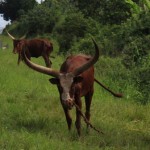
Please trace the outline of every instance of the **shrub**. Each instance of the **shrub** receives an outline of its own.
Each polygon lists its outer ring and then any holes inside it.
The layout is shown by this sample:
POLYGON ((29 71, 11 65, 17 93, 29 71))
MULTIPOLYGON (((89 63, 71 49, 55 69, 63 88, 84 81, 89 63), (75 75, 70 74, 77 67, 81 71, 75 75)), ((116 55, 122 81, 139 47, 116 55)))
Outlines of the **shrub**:
POLYGON ((150 12, 148 12, 142 11, 141 13, 135 16, 134 16, 127 22, 122 26, 122 30, 124 30, 124 37, 125 35, 124 41, 125 41, 124 45, 123 52, 125 55, 124 63, 127 67, 131 67, 131 68, 137 65, 141 65, 140 64, 145 57, 146 56, 148 55, 150 46, 150 41, 149 43, 150 37, 149 35, 150 31, 150 12))
POLYGON ((100 56, 99 61, 94 65, 95 67, 95 78, 96 78, 107 87, 111 89, 113 91, 117 93, 122 93, 125 101, 126 100, 132 101, 136 99, 135 96, 138 91, 136 88, 135 83, 135 81, 131 79, 132 73, 129 69, 127 69, 125 68, 121 61, 123 60, 120 58, 112 58, 104 56, 100 56))
POLYGON ((64 52, 68 51, 68 50, 71 46, 71 45, 74 41, 78 41, 79 39, 84 37, 87 30, 87 22, 82 13, 78 12, 76 13, 72 13, 66 16, 65 17, 63 21, 55 28, 56 35, 59 43, 60 45, 60 52, 64 52))
POLYGON ((125 56, 123 61, 126 67, 131 68, 135 66, 137 66, 141 65, 142 59, 143 59, 148 55, 150 46, 149 42, 150 40, 150 36, 144 36, 140 37, 130 37, 128 42, 125 46, 124 48, 124 52, 125 56))
POLYGON ((93 54, 94 50, 94 46, 92 41, 90 37, 91 36, 80 39, 77 43, 76 41, 74 42, 73 43, 69 51, 69 53, 75 54, 78 53, 83 53, 88 55, 89 54, 93 54))
POLYGON ((47 32, 51 33, 55 25, 55 23, 57 20, 57 14, 53 15, 55 14, 47 7, 40 5, 39 5, 32 10, 27 13, 27 15, 22 16, 21 21, 20 19, 21 23, 20 26, 21 26, 27 30, 30 35, 38 33, 42 34, 41 33, 47 32))
POLYGON ((142 104, 146 104, 150 102, 150 95, 149 91, 150 87, 150 54, 148 55, 143 59, 142 60, 141 65, 139 67, 135 67, 133 70, 133 80, 135 80, 136 86, 138 90, 138 93, 136 97, 136 101, 142 103, 142 104))

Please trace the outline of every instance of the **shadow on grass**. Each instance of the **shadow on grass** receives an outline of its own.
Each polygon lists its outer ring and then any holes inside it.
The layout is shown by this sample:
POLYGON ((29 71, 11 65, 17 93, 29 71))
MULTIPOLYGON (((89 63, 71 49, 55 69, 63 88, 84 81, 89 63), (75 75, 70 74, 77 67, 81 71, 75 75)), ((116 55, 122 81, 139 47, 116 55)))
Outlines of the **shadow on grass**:
POLYGON ((18 127, 21 128, 25 128, 31 132, 35 132, 40 130, 44 130, 42 129, 46 128, 48 120, 48 118, 37 118, 39 119, 35 118, 31 118, 29 119, 19 120, 17 123, 17 129, 18 127))

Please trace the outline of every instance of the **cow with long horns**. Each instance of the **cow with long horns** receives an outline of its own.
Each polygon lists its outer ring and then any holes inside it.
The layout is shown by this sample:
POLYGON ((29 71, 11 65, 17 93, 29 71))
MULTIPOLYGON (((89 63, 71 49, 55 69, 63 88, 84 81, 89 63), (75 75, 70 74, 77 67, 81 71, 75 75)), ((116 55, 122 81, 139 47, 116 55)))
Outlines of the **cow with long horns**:
MULTIPOLYGON (((98 61, 99 55, 99 49, 95 41, 93 39, 93 42, 95 46, 95 53, 94 57, 83 55, 69 56, 66 60, 61 66, 60 71, 55 70, 51 68, 47 68, 43 66, 38 65, 32 62, 26 57, 25 53, 22 54, 24 54, 24 60, 27 66, 34 70, 54 77, 49 80, 52 84, 56 84, 57 85, 60 96, 60 100, 65 114, 68 127, 69 131, 71 129, 72 119, 69 113, 69 111, 74 105, 74 104, 78 105, 78 108, 82 109, 82 105, 81 98, 83 96, 85 97, 85 101, 86 109, 85 115, 88 121, 90 120, 90 108, 93 94, 94 90, 94 81, 95 81, 115 96, 119 97, 123 97, 122 96, 121 94, 117 94, 113 92, 100 83, 99 81, 94 78, 94 67, 93 65, 98 61)), ((81 115, 79 109, 76 108, 76 121, 75 123, 77 130, 79 137, 81 133, 81 115)), ((27 47, 24 47, 23 50, 25 52, 27 49, 27 47)))
POLYGON ((13 47, 14 45, 13 52, 14 54, 18 53, 18 65, 22 59, 23 61, 22 56, 22 47, 26 46, 27 48, 26 54, 29 60, 32 58, 30 57, 35 57, 37 58, 41 56, 42 56, 45 62, 46 66, 50 68, 52 63, 49 58, 51 53, 53 50, 53 45, 49 40, 45 39, 34 39, 28 40, 23 38, 17 39, 13 36, 7 31, 7 33, 9 36, 13 41, 13 47))

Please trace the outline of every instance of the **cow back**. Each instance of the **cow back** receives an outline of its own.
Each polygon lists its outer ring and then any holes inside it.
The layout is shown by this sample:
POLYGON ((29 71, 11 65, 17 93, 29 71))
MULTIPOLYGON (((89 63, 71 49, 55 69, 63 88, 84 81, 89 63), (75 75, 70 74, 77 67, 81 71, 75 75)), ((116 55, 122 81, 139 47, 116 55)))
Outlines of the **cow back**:
POLYGON ((52 45, 48 40, 40 39, 31 39, 33 40, 28 40, 27 42, 27 46, 30 54, 32 58, 33 57, 38 57, 44 55, 49 55, 50 53, 53 49, 52 45))

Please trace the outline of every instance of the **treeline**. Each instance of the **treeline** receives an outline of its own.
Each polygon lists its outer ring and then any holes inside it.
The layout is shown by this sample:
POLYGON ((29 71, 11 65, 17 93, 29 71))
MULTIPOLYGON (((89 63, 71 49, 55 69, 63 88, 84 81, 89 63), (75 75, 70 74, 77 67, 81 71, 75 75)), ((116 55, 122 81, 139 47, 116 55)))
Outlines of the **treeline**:
MULTIPOLYGON (((21 35, 26 33, 28 37, 33 37, 39 35, 45 37, 49 37, 56 40, 59 45, 59 52, 66 54, 68 52, 82 52, 91 53, 93 47, 90 36, 95 38, 101 49, 101 55, 106 58, 107 62, 111 64, 113 59, 115 63, 114 67, 118 65, 124 69, 120 70, 120 74, 122 74, 124 79, 119 79, 124 81, 121 88, 125 89, 124 84, 128 84, 132 85, 130 93, 135 100, 144 104, 148 103, 150 100, 150 95, 149 91, 150 87, 150 0, 77 0, 44 0, 41 4, 37 4, 35 0, 5 0, 0 3, 1 13, 4 13, 5 19, 12 19, 12 24, 6 27, 11 33, 21 35), (16 4, 17 3, 21 4, 15 10, 16 4), (12 17, 13 12, 12 8, 16 11, 12 17), (8 13, 11 12, 11 15, 8 13)), ((114 72, 116 79, 119 77, 114 72)))

